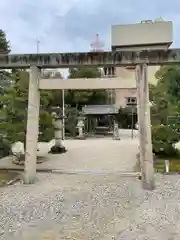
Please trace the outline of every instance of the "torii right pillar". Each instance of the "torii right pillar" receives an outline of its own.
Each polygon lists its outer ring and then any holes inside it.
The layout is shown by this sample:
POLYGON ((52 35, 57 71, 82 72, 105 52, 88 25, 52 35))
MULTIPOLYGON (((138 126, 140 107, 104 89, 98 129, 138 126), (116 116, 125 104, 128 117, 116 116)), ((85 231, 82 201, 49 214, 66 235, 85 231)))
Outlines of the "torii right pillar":
POLYGON ((144 189, 153 190, 155 187, 154 177, 153 156, 152 148, 151 127, 150 109, 149 98, 149 88, 147 72, 148 71, 148 67, 146 63, 144 63, 136 66, 136 73, 137 93, 138 115, 139 134, 140 144, 139 142, 140 150, 140 159, 141 171, 142 175, 141 177, 142 185, 144 189))

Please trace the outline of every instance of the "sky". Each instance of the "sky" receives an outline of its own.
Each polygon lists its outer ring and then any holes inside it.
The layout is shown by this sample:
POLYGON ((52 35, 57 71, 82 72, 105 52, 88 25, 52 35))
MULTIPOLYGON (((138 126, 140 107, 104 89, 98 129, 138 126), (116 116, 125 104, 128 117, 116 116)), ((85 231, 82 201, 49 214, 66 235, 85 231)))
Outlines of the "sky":
POLYGON ((39 39, 39 52, 68 52, 89 51, 91 42, 95 39, 96 32, 100 35, 100 39, 104 44, 104 49, 110 49, 111 35, 111 25, 117 24, 136 23, 146 19, 156 20, 154 19, 161 17, 165 20, 172 20, 174 25, 174 47, 180 47, 180 37, 179 33, 180 25, 180 0, 166 0, 168 1, 160 0, 75 0, 5 0, 1 0, 0 9, 0 26, 6 33, 13 53, 28 53, 37 51, 37 39, 39 39))

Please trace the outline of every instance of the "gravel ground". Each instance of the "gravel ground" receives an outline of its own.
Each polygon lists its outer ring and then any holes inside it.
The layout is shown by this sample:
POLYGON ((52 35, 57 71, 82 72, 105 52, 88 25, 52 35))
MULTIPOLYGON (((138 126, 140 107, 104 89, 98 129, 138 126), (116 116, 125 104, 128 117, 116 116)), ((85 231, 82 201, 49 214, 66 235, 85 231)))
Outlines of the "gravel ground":
POLYGON ((37 182, 33 185, 24 185, 20 183, 4 188, 0 188, 0 240, 35 240, 48 239, 55 240, 59 239, 84 240, 122 240, 180 240, 180 191, 179 176, 170 176, 156 175, 156 190, 151 192, 142 190, 140 180, 134 177, 121 177, 118 172, 122 170, 127 171, 132 170, 136 160, 135 156, 137 152, 137 140, 132 141, 127 139, 119 141, 104 140, 68 141, 69 150, 67 154, 59 156, 51 156, 52 160, 47 163, 56 168, 70 169, 109 170, 111 174, 102 175, 78 174, 74 175, 66 174, 49 174, 45 173, 37 174, 37 182))
POLYGON ((90 175, 62 175, 38 174, 38 180, 36 185, 30 185, 26 186, 18 183, 14 186, 2 189, 0 197, 1 204, 0 211, 0 239, 6 240, 45 239, 72 239, 77 240, 92 239, 115 239, 140 240, 144 239, 149 240, 161 240, 180 239, 180 188, 178 176, 168 176, 156 175, 157 189, 151 192, 142 190, 140 181, 132 177, 121 177, 115 174, 110 176, 106 176, 98 175, 94 176, 90 175))
MULTIPOLYGON (((50 160, 36 166, 38 168, 55 169, 59 169, 64 171, 85 170, 103 170, 113 172, 127 171, 131 171, 136 163, 136 155, 138 152, 138 141, 136 138, 132 140, 127 138, 120 140, 121 141, 112 140, 112 138, 105 138, 101 139, 97 139, 77 140, 65 140, 64 143, 68 150, 67 154, 57 155, 47 154, 50 148, 54 144, 54 140, 48 143, 39 143, 40 152, 37 153, 45 157, 50 160)), ((0 162, 0 167, 7 165, 7 160, 0 162)))

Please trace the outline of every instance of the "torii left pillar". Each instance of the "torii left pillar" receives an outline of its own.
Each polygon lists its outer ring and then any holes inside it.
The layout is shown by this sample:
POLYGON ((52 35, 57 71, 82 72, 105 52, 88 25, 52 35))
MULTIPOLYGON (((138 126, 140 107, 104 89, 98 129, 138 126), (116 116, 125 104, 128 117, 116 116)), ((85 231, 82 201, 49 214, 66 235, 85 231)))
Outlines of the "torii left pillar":
POLYGON ((35 66, 31 66, 30 68, 29 81, 29 90, 28 103, 27 122, 26 143, 25 160, 25 164, 24 183, 27 184, 31 184, 35 182, 36 178, 36 171, 37 151, 38 138, 39 124, 39 117, 40 97, 39 85, 40 73, 40 69, 35 66))

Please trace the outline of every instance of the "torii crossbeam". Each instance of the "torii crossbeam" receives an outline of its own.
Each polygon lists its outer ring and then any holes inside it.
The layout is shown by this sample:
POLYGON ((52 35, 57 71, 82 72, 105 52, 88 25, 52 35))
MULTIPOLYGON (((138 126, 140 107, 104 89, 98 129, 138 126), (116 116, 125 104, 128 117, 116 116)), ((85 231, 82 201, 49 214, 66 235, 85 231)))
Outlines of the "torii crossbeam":
POLYGON ((55 53, 23 54, 8 54, 10 55, 2 54, 0 56, 0 69, 27 68, 34 65, 40 68, 69 68, 87 66, 95 67, 114 66, 131 66, 139 64, 146 62, 149 65, 157 65, 180 64, 180 49, 168 49, 166 50, 157 50, 125 51, 120 51, 116 52, 112 51, 106 52, 88 52, 66 53, 55 53))

